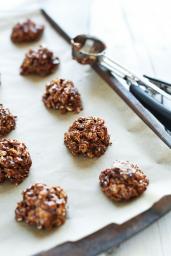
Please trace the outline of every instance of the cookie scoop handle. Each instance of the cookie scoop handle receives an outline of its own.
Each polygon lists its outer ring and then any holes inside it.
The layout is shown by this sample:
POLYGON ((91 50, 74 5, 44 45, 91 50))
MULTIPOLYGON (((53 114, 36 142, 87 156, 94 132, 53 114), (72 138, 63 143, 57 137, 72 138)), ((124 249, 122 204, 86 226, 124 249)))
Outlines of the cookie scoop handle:
POLYGON ((170 131, 171 131, 171 111, 164 106, 148 94, 138 86, 133 84, 131 85, 130 86, 130 92, 140 101, 142 105, 152 113, 165 127, 167 129, 170 131))

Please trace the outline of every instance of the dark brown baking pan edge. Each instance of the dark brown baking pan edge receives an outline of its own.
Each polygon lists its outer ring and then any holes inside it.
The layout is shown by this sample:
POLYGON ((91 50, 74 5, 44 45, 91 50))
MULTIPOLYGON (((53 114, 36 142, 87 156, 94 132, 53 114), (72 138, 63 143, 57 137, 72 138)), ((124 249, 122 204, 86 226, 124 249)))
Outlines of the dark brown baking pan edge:
MULTIPOLYGON (((115 224, 111 224, 92 234, 82 239, 75 242, 67 242, 46 251, 41 252, 35 255, 38 256, 94 256, 99 254, 119 245, 123 242, 150 225, 156 221, 165 214, 171 210, 171 195, 169 195, 164 197, 157 202, 150 208, 146 211, 140 214, 126 222, 120 225, 115 224)), ((170 137, 160 124, 137 100, 117 79, 109 74, 108 71, 97 65, 95 65, 92 67, 111 87, 130 107, 134 111, 154 132, 163 142, 171 148, 171 139, 170 137)), ((43 10, 40 11, 46 19, 57 32, 70 44, 70 38, 52 18, 43 10)))
POLYGON ((36 254, 36 256, 94 256, 106 251, 121 244, 121 243, 147 227, 156 221, 162 216, 171 210, 171 195, 162 198, 149 209, 126 222, 120 225, 111 224, 92 234, 82 239, 75 242, 67 242, 51 249, 40 253, 36 254))

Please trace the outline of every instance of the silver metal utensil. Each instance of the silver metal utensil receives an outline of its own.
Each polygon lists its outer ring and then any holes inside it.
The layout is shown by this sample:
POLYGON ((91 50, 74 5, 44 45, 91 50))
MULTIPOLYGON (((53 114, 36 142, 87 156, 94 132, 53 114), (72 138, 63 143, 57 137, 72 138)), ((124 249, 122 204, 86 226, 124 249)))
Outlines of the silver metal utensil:
POLYGON ((139 77, 120 64, 106 56, 105 49, 106 51, 106 46, 100 39, 87 35, 83 34, 77 36, 71 40, 72 50, 72 54, 73 58, 77 61, 82 64, 88 64, 92 65, 95 63, 99 65, 104 67, 110 74, 119 77, 125 80, 129 88, 129 90, 143 106, 151 112, 164 126, 167 131, 171 131, 171 111, 165 107, 162 103, 164 97, 171 100, 171 86, 169 83, 163 82, 154 78, 148 76, 144 77, 139 77), (160 94, 162 100, 160 104, 153 96, 157 94, 160 94), (145 90, 141 88, 144 86, 145 90))
POLYGON ((91 65, 95 62, 99 63, 106 68, 112 73, 116 76, 120 77, 126 81, 128 85, 134 84, 135 85, 142 85, 156 92, 170 100, 171 100, 171 93, 162 89, 154 83, 151 82, 147 79, 143 77, 139 77, 120 64, 106 56, 105 52, 106 48, 106 46, 104 42, 103 43, 100 39, 87 35, 83 34, 77 36, 71 40, 72 50, 72 54, 73 58, 77 60, 79 63, 84 64, 91 64, 91 65))

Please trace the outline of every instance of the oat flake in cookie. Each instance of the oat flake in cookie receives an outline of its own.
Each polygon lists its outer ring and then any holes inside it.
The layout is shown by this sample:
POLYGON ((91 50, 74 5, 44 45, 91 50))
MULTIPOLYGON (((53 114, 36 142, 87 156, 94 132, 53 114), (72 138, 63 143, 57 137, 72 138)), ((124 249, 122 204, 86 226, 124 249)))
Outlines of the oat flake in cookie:
POLYGON ((56 68, 59 64, 60 62, 58 57, 54 57, 54 56, 53 52, 42 46, 41 46, 37 49, 33 50, 31 49, 25 56, 25 58, 20 68, 20 74, 25 76, 29 75, 33 75, 44 76, 48 75, 54 72, 56 68))
POLYGON ((99 157, 104 154, 110 144, 110 137, 104 121, 103 119, 96 117, 80 117, 71 125, 68 131, 64 135, 64 142, 66 146, 69 150, 74 156, 78 156, 81 155, 86 157, 91 158, 99 157))
POLYGON ((2 183, 6 181, 7 180, 17 185, 20 183, 28 176, 30 167, 31 167, 32 162, 27 148, 24 143, 21 142, 14 139, 1 139, 0 142, 0 183, 2 183))
POLYGON ((136 164, 130 163, 128 161, 124 162, 115 161, 112 169, 107 169, 101 172, 99 179, 100 181, 100 185, 102 190, 108 197, 114 201, 119 202, 124 201, 128 201, 133 198, 135 198, 139 196, 146 190, 149 183, 149 181, 145 174, 144 174, 136 164))
POLYGON ((22 23, 18 23, 13 27, 11 35, 11 40, 15 43, 25 43, 37 41, 41 36, 44 30, 44 26, 43 25, 39 25, 32 21, 33 20, 28 19, 22 23))
POLYGON ((0 136, 3 136, 7 134, 13 130, 15 129, 16 123, 16 116, 13 116, 10 112, 8 108, 4 108, 2 104, 0 104, 0 136))
POLYGON ((78 113, 83 109, 82 106, 81 97, 77 89, 74 85, 72 81, 68 80, 60 79, 56 79, 58 80, 52 80, 46 87, 46 91, 43 97, 43 101, 46 107, 50 109, 54 109, 58 110, 62 113, 73 112, 78 113))
POLYGON ((29 225, 34 226, 39 229, 49 229, 60 226, 65 222, 66 218, 66 212, 67 196, 63 189, 57 186, 50 187, 44 184, 38 183, 26 189, 23 193, 23 200, 17 204, 16 208, 15 213, 16 220, 20 222, 23 221, 29 225))

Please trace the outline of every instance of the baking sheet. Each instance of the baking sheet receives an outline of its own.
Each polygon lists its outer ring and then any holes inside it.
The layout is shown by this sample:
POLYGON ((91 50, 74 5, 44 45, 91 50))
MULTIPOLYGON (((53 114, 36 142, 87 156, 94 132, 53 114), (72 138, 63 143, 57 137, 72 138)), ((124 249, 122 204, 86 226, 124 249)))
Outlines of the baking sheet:
POLYGON ((11 133, 9 137, 21 140, 28 146, 33 162, 29 177, 19 186, 4 184, 0 186, 0 246, 2 255, 9 256, 12 251, 13 256, 22 256, 34 254, 40 251, 48 249, 63 242, 77 240, 111 223, 122 223, 147 209, 164 195, 171 193, 171 151, 128 107, 88 66, 82 66, 72 60, 70 48, 62 38, 54 32, 39 13, 35 12, 28 16, 39 22, 44 23, 46 27, 45 32, 41 40, 37 43, 19 46, 13 45, 9 39, 12 25, 17 21, 22 19, 18 18, 0 25, 0 71, 2 75, 2 85, 0 89, 0 101, 18 116, 16 130, 11 133), (21 200, 21 192, 35 182, 41 182, 51 185, 59 185, 64 188, 68 195, 68 219, 62 227, 51 232, 38 231, 23 224, 17 223, 14 218, 14 212, 17 202, 21 200), (138 163, 150 179, 150 185, 144 195, 128 204, 115 204, 108 200, 100 190, 98 183, 98 177, 101 170, 112 166, 113 160, 127 160, 138 163), (91 160, 72 157, 63 144, 63 134, 78 116, 92 116, 104 117, 111 136, 112 145, 101 158, 91 160), (48 111, 44 106, 41 100, 47 81, 60 77, 73 80, 82 95, 84 110, 79 115, 73 114, 62 115, 54 111, 48 111), (40 44, 44 44, 54 51, 61 60, 60 68, 53 74, 45 78, 23 77, 19 75, 19 67, 26 52, 40 44))

